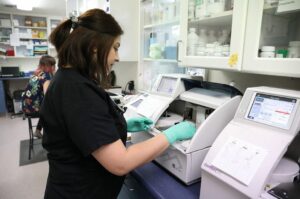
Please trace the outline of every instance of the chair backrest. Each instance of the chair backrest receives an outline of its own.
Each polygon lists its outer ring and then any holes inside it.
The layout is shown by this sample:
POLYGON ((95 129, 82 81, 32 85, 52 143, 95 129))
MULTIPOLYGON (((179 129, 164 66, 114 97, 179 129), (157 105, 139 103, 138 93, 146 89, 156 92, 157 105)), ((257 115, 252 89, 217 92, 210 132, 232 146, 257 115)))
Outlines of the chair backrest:
POLYGON ((13 93, 13 99, 18 100, 22 100, 22 93, 26 91, 24 90, 15 90, 13 93))

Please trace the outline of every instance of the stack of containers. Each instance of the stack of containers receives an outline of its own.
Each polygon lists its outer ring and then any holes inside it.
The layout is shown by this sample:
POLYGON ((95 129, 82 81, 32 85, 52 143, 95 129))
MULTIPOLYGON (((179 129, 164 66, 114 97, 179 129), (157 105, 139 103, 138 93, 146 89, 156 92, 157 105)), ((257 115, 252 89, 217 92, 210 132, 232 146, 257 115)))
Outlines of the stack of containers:
POLYGON ((274 58, 275 56, 275 46, 262 46, 261 50, 263 51, 260 53, 260 57, 269 58, 274 58))

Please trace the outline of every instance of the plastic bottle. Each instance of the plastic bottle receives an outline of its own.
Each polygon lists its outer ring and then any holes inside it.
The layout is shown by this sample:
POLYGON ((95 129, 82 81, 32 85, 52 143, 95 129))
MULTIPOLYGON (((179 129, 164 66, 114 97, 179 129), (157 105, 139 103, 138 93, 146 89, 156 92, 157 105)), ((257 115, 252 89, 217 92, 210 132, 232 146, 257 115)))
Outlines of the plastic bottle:
POLYGON ((230 38, 230 33, 227 29, 223 29, 220 33, 219 35, 218 42, 222 45, 229 44, 229 38, 230 40, 229 36, 230 38))
POLYGON ((199 37, 198 41, 197 50, 196 54, 199 56, 204 56, 205 54, 205 49, 207 41, 207 33, 206 35, 207 30, 202 28, 202 29, 199 30, 199 37))
POLYGON ((217 41, 217 39, 215 35, 215 31, 214 30, 210 30, 208 31, 208 35, 207 39, 208 43, 212 43, 217 41))
POLYGON ((195 1, 193 0, 189 0, 188 5, 188 19, 190 20, 194 20, 195 16, 195 1))
POLYGON ((190 55, 196 55, 196 47, 198 44, 198 40, 199 38, 197 34, 196 33, 196 29, 194 28, 189 28, 189 33, 187 37, 188 43, 187 50, 187 54, 190 55))
POLYGON ((207 42, 207 30, 205 29, 200 29, 199 32, 199 45, 201 46, 205 46, 207 42))
POLYGON ((196 0, 195 3, 195 18, 198 19, 205 18, 203 17, 207 16, 207 0, 196 0))
POLYGON ((149 41, 150 45, 156 43, 157 39, 157 37, 155 32, 151 32, 150 34, 150 38, 149 41))

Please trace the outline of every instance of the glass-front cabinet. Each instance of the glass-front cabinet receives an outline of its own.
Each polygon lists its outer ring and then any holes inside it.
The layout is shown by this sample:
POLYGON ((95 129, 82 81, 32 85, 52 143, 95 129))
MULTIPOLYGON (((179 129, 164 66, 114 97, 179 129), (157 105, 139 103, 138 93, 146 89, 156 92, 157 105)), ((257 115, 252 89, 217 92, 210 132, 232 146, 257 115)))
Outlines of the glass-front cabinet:
POLYGON ((10 44, 10 34, 12 33, 11 16, 12 15, 8 14, 0 13, 0 57, 4 56, 7 54, 13 56, 13 48, 10 44))
POLYGON ((179 30, 180 7, 180 0, 140 0, 140 42, 140 50, 138 74, 139 89, 144 90, 150 90, 154 82, 157 75, 161 73, 182 73, 186 70, 182 67, 178 67, 177 60, 178 56, 177 43, 179 39, 180 29, 179 30))
MULTIPOLYGON (((48 25, 47 27, 48 35, 48 39, 51 33, 63 20, 63 18, 61 17, 48 17, 47 21, 48 25)), ((58 56, 57 55, 57 53, 54 46, 49 42, 49 52, 48 54, 54 57, 58 56)))
POLYGON ((257 73, 296 77, 300 77, 300 1, 274 0, 253 0, 249 1, 247 22, 245 40, 243 69, 241 70, 257 73))
POLYGON ((183 65, 188 66, 194 66, 208 68, 232 70, 240 70, 242 62, 245 27, 248 0, 181 0, 181 15, 180 26, 181 32, 180 34, 181 40, 178 44, 179 48, 179 57, 178 62, 183 65))

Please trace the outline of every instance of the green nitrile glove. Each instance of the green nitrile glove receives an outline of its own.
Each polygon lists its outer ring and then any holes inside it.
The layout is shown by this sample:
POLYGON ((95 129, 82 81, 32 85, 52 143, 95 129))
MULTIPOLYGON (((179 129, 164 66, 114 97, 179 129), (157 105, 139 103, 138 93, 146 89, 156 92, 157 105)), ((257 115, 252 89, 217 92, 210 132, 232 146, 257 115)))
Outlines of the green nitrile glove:
POLYGON ((131 118, 126 121, 127 123, 127 130, 128 132, 132 132, 147 131, 150 127, 149 125, 153 124, 153 121, 145 117, 133 117, 135 118, 131 118))
POLYGON ((168 142, 172 145, 175 141, 188 139, 192 138, 196 131, 196 129, 195 124, 192 123, 187 121, 183 121, 169 128, 162 133, 167 137, 168 142))

